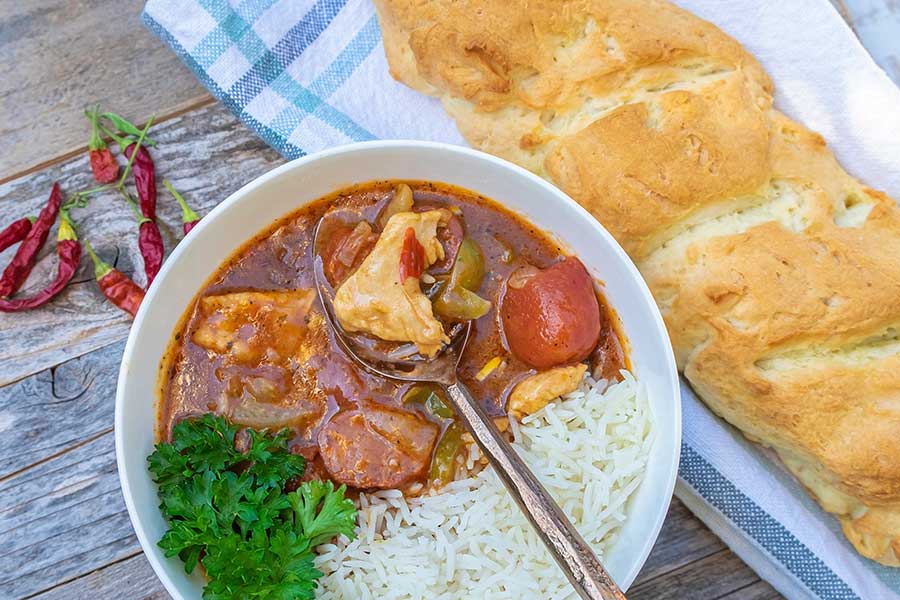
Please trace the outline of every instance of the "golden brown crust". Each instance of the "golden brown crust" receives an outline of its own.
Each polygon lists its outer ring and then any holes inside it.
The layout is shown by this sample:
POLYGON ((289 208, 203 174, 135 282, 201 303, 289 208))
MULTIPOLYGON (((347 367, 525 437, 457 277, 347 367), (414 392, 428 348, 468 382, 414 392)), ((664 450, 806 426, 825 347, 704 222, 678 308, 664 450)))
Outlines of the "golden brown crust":
POLYGON ((893 200, 862 185, 839 167, 822 138, 772 109, 772 82, 752 56, 716 27, 667 2, 655 0, 573 0, 551 3, 516 1, 376 0, 392 75, 414 88, 440 98, 470 144, 518 163, 553 181, 593 213, 621 242, 647 278, 667 322, 680 367, 708 406, 754 439, 775 449, 789 468, 825 508, 838 516, 848 537, 862 554, 888 565, 900 565, 900 311, 900 211, 893 200))

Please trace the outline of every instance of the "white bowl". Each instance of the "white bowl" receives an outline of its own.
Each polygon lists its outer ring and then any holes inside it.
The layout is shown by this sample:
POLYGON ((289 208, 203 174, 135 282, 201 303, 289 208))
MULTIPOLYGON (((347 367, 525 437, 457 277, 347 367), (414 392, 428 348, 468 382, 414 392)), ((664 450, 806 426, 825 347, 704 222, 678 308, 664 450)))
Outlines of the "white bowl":
POLYGON ((158 366, 179 319, 209 276, 244 242, 282 216, 343 186, 379 179, 408 179, 444 182, 470 189, 501 203, 558 238, 564 247, 579 257, 603 286, 604 294, 621 319, 629 343, 634 374, 647 387, 656 426, 656 437, 644 481, 629 502, 629 518, 604 565, 621 587, 627 588, 640 570, 655 541, 667 511, 675 482, 681 442, 681 406, 675 362, 664 324, 647 286, 624 251, 603 227, 564 193, 531 173, 499 158, 461 147, 424 142, 388 141, 349 145, 294 160, 244 186, 211 211, 174 250, 151 287, 135 319, 124 353, 118 382, 115 423, 117 461, 124 498, 138 538, 151 565, 171 595, 177 599, 200 599, 204 581, 198 572, 186 576, 181 560, 166 558, 156 544, 167 528, 146 460, 153 448, 156 417, 158 366))

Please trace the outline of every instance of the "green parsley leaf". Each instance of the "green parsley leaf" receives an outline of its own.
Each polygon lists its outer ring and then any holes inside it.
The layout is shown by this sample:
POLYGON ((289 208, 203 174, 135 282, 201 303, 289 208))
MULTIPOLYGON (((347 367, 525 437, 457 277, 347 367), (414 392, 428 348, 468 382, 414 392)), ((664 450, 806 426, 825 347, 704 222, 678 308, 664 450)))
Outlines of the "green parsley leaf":
POLYGON ((286 429, 273 436, 268 436, 249 429, 250 446, 244 458, 252 462, 248 470, 256 479, 257 485, 261 487, 283 487, 283 482, 295 477, 301 477, 305 469, 305 460, 303 456, 290 453, 287 449, 287 443, 293 433, 286 429))
POLYGON ((314 547, 341 534, 353 539, 356 522, 356 509, 352 501, 344 497, 347 488, 343 485, 335 491, 332 482, 311 481, 305 483, 296 491, 288 495, 289 502, 294 511, 298 531, 310 540, 310 544, 314 547))
POLYGON ((189 574, 201 563, 209 579, 203 594, 205 600, 247 599, 258 600, 314 600, 317 579, 323 574, 313 567, 314 554, 312 548, 338 535, 353 537, 357 511, 342 487, 336 490, 331 482, 305 482, 294 492, 284 493, 287 483, 303 475, 306 463, 302 456, 291 453, 287 444, 293 435, 288 429, 274 434, 263 431, 246 430, 248 442, 244 453, 234 445, 240 429, 223 418, 210 414, 180 422, 173 429, 171 443, 158 443, 148 459, 148 467, 159 487, 160 506, 170 526, 158 544, 168 557, 179 556, 189 574))

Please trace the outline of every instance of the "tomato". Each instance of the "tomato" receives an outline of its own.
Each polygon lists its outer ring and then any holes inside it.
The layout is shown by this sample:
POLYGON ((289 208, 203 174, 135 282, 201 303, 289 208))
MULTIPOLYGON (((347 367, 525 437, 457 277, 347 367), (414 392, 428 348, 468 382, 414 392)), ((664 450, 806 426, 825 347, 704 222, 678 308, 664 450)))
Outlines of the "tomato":
POLYGON ((355 270, 370 252, 377 241, 378 235, 373 232, 371 226, 364 221, 352 228, 348 226, 341 226, 331 231, 322 253, 325 275, 333 285, 337 286, 354 270, 355 270))
POLYGON ((528 266, 510 275, 501 300, 500 309, 503 331, 508 348, 515 356, 530 366, 541 370, 564 364, 578 362, 588 357, 597 344, 601 329, 600 310, 592 279, 581 262, 576 257, 570 257, 542 271, 528 266))

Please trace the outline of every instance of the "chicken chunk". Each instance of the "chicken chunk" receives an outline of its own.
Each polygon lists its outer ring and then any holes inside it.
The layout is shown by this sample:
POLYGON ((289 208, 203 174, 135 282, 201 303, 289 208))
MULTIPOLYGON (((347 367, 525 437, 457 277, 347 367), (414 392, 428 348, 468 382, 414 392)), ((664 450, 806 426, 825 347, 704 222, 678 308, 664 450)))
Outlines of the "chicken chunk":
POLYGON ((334 309, 339 322, 347 331, 367 333, 386 341, 413 342, 421 355, 433 356, 449 339, 433 313, 431 301, 422 293, 419 278, 411 276, 401 279, 401 256, 407 231, 411 229, 423 250, 424 268, 443 258, 444 250, 437 236, 437 229, 446 225, 452 214, 443 208, 419 213, 401 212, 391 216, 375 247, 359 267, 338 289, 334 301, 334 309))
POLYGON ((284 291, 237 292, 203 297, 199 304, 199 324, 193 334, 193 343, 219 354, 228 355, 236 362, 244 364, 257 364, 264 360, 268 362, 282 362, 299 352, 306 330, 306 318, 315 296, 315 291, 310 288, 284 291))
POLYGON ((580 363, 575 365, 555 368, 537 373, 528 377, 516 385, 509 397, 508 404, 508 412, 518 419, 541 409, 554 399, 562 395, 575 391, 580 384, 587 369, 585 364, 580 363))
POLYGON ((438 435, 438 426, 413 414, 379 407, 369 406, 363 409, 342 412, 333 417, 319 433, 318 440, 322 461, 331 478, 338 482, 362 489, 377 488, 386 489, 401 486, 423 475, 429 466, 433 447, 438 435))

